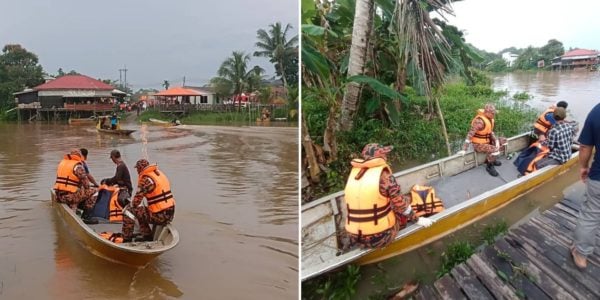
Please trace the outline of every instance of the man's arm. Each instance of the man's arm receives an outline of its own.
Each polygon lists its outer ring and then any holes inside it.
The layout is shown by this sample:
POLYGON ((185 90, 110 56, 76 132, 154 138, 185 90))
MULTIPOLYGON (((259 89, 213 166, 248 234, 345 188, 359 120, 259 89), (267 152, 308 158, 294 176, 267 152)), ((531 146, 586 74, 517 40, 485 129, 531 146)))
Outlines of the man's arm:
POLYGON ((155 185, 151 178, 147 176, 143 176, 142 181, 141 179, 138 185, 136 193, 132 202, 132 206, 135 207, 139 206, 144 197, 144 195, 154 190, 155 186, 155 185))
POLYGON ((393 210, 398 213, 408 217, 410 219, 412 219, 413 212, 410 205, 409 201, 403 197, 400 186, 397 182, 394 176, 388 170, 384 170, 381 175, 380 182, 379 190, 382 195, 387 195, 391 202, 393 210))
POLYGON ((475 133, 480 130, 485 126, 484 122, 479 118, 476 118, 472 125, 467 134, 467 136, 463 144, 463 150, 467 151, 466 150, 471 142, 471 140, 475 133))

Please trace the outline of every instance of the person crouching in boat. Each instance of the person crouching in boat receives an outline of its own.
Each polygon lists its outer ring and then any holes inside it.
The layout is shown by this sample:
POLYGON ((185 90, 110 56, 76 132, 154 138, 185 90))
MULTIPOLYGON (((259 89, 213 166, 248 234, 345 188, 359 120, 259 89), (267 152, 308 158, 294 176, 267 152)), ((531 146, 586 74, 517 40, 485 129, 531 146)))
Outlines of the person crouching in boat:
POLYGON ((75 210, 80 203, 84 203, 84 207, 88 210, 93 208, 96 201, 97 194, 97 190, 91 186, 83 164, 84 158, 79 149, 72 149, 69 154, 66 154, 58 165, 57 170, 56 181, 53 187, 55 191, 57 201, 60 203, 65 203, 75 210))
POLYGON ((389 146, 385 147, 381 145, 372 143, 365 146, 362 152, 363 159, 352 159, 352 169, 345 188, 345 201, 347 212, 347 218, 345 224, 345 229, 349 236, 351 244, 358 244, 364 248, 379 248, 384 247, 392 242, 401 228, 405 227, 408 222, 417 219, 417 224, 426 227, 430 226, 433 221, 424 217, 416 218, 411 207, 411 200, 402 195, 400 186, 397 182, 387 162, 387 155, 393 148, 389 146))
POLYGON ((484 109, 479 109, 477 114, 471 122, 471 126, 463 145, 463 149, 457 154, 464 155, 468 147, 469 143, 473 143, 473 148, 475 152, 486 153, 486 170, 490 175, 495 177, 499 175, 494 166, 500 166, 502 163, 496 160, 496 156, 499 155, 500 146, 499 141, 493 132, 495 123, 494 118, 496 111, 494 104, 489 103, 484 106, 484 109))
POLYGON ((556 105, 552 105, 541 114, 536 120, 534 124, 534 134, 537 135, 539 141, 543 141, 546 139, 546 135, 548 131, 556 122, 554 116, 554 112, 556 108, 560 107, 565 109, 565 111, 569 104, 565 101, 559 101, 556 105))
POLYGON ((145 241, 149 241, 153 240, 149 224, 160 225, 165 225, 171 222, 174 218, 175 204, 175 200, 172 194, 169 181, 165 174, 158 169, 156 165, 150 165, 146 159, 141 159, 136 162, 135 167, 138 173, 138 184, 137 191, 132 202, 124 214, 122 230, 123 236, 123 242, 128 242, 132 241, 135 219, 138 221, 141 233, 145 241), (144 197, 147 199, 148 205, 147 207, 140 205, 144 197))

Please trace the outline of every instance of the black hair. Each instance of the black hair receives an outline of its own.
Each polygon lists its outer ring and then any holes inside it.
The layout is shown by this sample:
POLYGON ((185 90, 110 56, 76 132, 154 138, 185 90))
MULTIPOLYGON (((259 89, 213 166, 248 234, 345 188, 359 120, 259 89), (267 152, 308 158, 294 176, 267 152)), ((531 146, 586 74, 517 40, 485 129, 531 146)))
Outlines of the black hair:
POLYGON ((112 150, 110 154, 111 157, 114 158, 120 158, 121 156, 120 152, 119 151, 115 149, 116 150, 112 150))
POLYGON ((568 105, 569 104, 565 101, 560 101, 555 105, 558 107, 562 107, 566 109, 568 105))
POLYGON ((88 154, 88 150, 85 148, 81 148, 80 151, 83 156, 83 157, 87 159, 88 154))

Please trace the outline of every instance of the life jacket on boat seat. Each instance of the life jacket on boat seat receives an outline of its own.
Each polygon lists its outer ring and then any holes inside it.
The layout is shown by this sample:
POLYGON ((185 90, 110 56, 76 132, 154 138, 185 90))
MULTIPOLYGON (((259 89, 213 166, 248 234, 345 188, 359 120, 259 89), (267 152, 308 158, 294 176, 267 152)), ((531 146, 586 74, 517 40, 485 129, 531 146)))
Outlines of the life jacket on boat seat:
POLYGON ((553 113, 554 112, 554 108, 549 108, 544 111, 538 118, 534 124, 534 128, 538 129, 541 133, 546 134, 549 129, 550 129, 552 125, 548 119, 546 119, 546 115, 549 113, 553 113))
POLYGON ((471 142, 475 144, 491 144, 491 135, 493 131, 495 122, 494 119, 489 119, 484 113, 484 109, 479 109, 477 114, 471 122, 471 127, 478 118, 484 122, 484 128, 480 130, 475 132, 471 138, 471 142))
POLYGON ((123 243, 123 234, 119 232, 118 233, 106 232, 102 232, 98 234, 105 239, 106 239, 114 243, 123 243))
POLYGON ((416 216, 420 217, 422 216, 427 217, 434 214, 441 212, 445 209, 443 204, 441 200, 436 196, 435 189, 430 186, 424 186, 416 184, 411 188, 410 192, 412 200, 411 201, 411 206, 416 216))
POLYGON ((355 159, 351 162, 352 168, 345 189, 345 200, 347 211, 347 219, 345 223, 345 228, 348 233, 359 235, 359 236, 370 235, 383 232, 393 227, 396 223, 396 218, 389 199, 380 194, 379 189, 380 176, 385 168, 392 174, 391 170, 384 159, 380 158, 374 158, 369 160, 355 159))
POLYGON ((119 223, 123 221, 123 208, 118 200, 120 189, 117 185, 109 186, 105 185, 101 185, 99 189, 103 189, 111 192, 111 197, 109 201, 109 222, 114 223, 119 223))
POLYGON ((76 166, 82 163, 83 159, 78 155, 66 154, 63 159, 59 164, 57 168, 56 182, 53 189, 59 191, 64 191, 74 193, 78 190, 80 183, 80 179, 76 176, 74 171, 76 166))
POLYGON ((148 204, 148 209, 153 213, 157 213, 172 207, 175 206, 175 200, 172 194, 170 186, 170 182, 164 174, 158 170, 156 165, 150 165, 141 172, 138 177, 138 183, 142 185, 143 176, 147 176, 151 178, 155 185, 155 188, 150 192, 143 195, 146 197, 148 204))

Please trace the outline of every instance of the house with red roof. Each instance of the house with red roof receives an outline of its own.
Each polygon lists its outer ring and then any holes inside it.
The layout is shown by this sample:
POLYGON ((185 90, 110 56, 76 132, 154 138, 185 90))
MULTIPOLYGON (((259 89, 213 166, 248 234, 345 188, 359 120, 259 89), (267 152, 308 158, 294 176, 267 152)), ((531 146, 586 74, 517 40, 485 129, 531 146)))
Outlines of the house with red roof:
POLYGON ((74 112, 87 114, 102 113, 108 112, 114 110, 115 99, 123 94, 110 85, 85 75, 65 75, 37 86, 14 94, 18 108, 23 110, 32 109, 39 111, 46 111, 51 110, 57 112, 69 112, 69 116, 74 112))
POLYGON ((553 69, 570 69, 583 68, 592 69, 597 67, 600 62, 600 52, 595 50, 581 49, 575 49, 564 53, 562 56, 554 58, 552 61, 552 65, 553 69))

